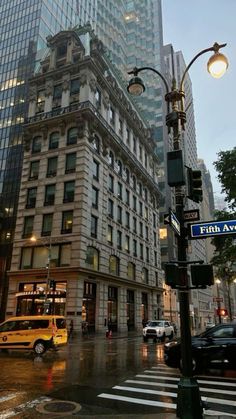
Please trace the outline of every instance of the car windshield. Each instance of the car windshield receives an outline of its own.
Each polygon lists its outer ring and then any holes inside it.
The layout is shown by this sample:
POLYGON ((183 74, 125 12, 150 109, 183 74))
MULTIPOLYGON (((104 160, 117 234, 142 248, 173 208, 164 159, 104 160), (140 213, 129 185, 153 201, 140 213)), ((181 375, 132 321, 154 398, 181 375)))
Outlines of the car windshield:
POLYGON ((162 327, 164 326, 164 322, 160 321, 149 321, 147 326, 152 327, 162 327))

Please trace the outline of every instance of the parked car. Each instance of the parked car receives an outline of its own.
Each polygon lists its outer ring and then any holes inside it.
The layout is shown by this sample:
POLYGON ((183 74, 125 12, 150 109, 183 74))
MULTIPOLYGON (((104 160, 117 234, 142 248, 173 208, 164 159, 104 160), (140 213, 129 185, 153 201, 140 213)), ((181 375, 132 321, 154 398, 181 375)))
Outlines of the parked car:
POLYGON ((206 330, 207 330, 215 326, 216 325, 212 322, 207 322, 205 328, 206 326, 206 330))
POLYGON ((174 329, 170 322, 165 320, 152 320, 147 323, 147 324, 143 329, 143 338, 144 342, 148 341, 149 337, 155 341, 160 340, 164 341, 167 336, 170 339, 172 339, 174 335, 174 329))
MULTIPOLYGON (((236 369, 236 323, 229 323, 225 324, 219 324, 192 338, 192 348, 193 372, 196 373, 210 368, 231 369, 236 369)), ((181 357, 180 338, 167 343, 164 346, 164 356, 165 362, 168 366, 181 369, 181 357)))
POLYGON ((63 316, 49 315, 42 315, 38 316, 31 316, 13 317, 8 319, 0 325, 0 349, 33 349, 36 354, 40 355, 50 348, 56 348, 67 343, 67 337, 66 320, 63 316))

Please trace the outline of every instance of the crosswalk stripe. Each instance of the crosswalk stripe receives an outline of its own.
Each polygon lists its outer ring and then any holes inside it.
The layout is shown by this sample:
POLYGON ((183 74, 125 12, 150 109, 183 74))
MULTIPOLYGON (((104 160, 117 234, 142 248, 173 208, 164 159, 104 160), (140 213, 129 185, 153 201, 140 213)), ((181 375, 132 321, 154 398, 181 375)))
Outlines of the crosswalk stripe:
MULTIPOLYGON (((227 387, 236 387, 236 383, 227 382, 223 381, 225 382, 214 381, 204 380, 197 379, 197 382, 201 384, 212 384, 217 386, 221 386, 223 385, 227 387)), ((153 375, 152 378, 157 379, 163 380, 178 381, 180 380, 180 377, 172 377, 159 375, 153 375)), ((143 375, 138 374, 137 377, 142 377, 142 378, 146 377, 147 378, 151 378, 149 377, 151 376, 142 374, 143 375)), ((152 371, 146 370, 143 372, 153 374, 154 372, 152 371)), ((156 372, 154 373, 156 374, 156 372)))
POLYGON ((141 404, 150 406, 159 407, 163 407, 172 409, 176 409, 176 404, 170 403, 160 402, 151 400, 132 398, 124 396, 112 395, 113 394, 101 393, 103 394, 99 394, 98 397, 114 400, 118 400, 128 402, 137 404, 141 404))
POLYGON ((20 392, 16 393, 15 393, 0 397, 0 403, 3 403, 4 402, 12 399, 19 396, 20 395, 24 394, 22 393, 18 393, 20 392))
POLYGON ((205 413, 210 416, 216 417, 217 416, 223 415, 224 416, 228 416, 232 418, 232 417, 235 418, 236 418, 236 415, 233 414, 220 411, 209 410, 205 410, 204 408, 204 413, 205 413))
POLYGON ((153 390, 140 388, 123 386, 114 386, 113 389, 115 389, 125 391, 136 392, 150 394, 165 396, 173 397, 177 397, 177 395, 178 394, 169 392, 153 390))

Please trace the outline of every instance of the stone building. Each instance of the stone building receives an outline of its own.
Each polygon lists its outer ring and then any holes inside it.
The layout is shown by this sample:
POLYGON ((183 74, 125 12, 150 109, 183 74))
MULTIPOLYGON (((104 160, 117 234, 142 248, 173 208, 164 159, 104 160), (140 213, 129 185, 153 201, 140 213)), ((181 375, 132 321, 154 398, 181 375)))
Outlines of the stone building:
POLYGON ((87 322, 89 330, 101 333, 109 323, 114 332, 142 328, 142 322, 150 318, 161 318, 163 313, 162 295, 163 291, 163 281, 161 267, 159 233, 159 192, 157 184, 158 164, 153 141, 137 110, 126 92, 125 86, 115 78, 111 66, 105 57, 102 43, 90 32, 79 36, 79 31, 69 30, 48 38, 49 55, 41 62, 40 70, 30 81, 29 114, 25 124, 23 141, 25 150, 11 268, 9 272, 9 291, 6 315, 40 313, 44 311, 65 314, 69 322, 73 320, 74 330, 80 330, 83 321, 87 322), (31 241, 33 235, 36 241, 31 241))

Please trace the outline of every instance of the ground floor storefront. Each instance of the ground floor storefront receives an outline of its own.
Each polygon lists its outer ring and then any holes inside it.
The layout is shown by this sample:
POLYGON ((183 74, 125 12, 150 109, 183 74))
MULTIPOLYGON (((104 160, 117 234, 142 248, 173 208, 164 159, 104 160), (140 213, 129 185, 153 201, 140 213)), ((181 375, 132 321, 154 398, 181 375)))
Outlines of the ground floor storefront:
POLYGON ((134 283, 101 276, 89 275, 84 272, 55 270, 52 274, 53 279, 47 277, 40 272, 12 273, 9 277, 9 291, 6 317, 17 315, 35 315, 44 313, 51 314, 63 315, 67 318, 68 326, 73 332, 96 333, 108 331, 117 332, 139 330, 147 320, 161 318, 163 314, 162 297, 162 290, 154 289, 147 285, 134 283))

